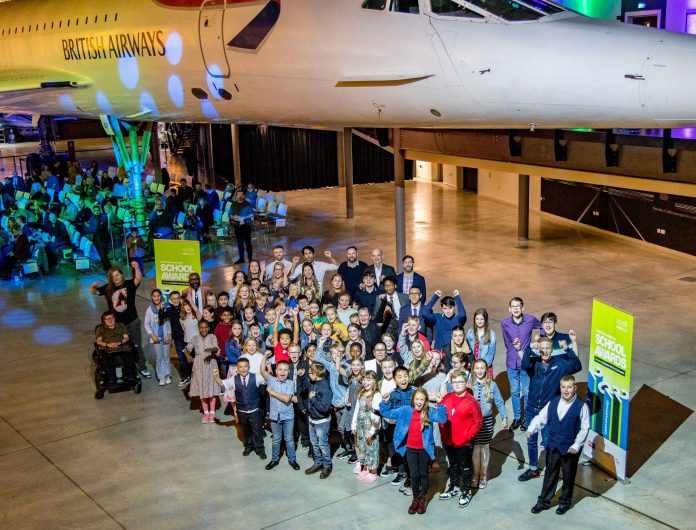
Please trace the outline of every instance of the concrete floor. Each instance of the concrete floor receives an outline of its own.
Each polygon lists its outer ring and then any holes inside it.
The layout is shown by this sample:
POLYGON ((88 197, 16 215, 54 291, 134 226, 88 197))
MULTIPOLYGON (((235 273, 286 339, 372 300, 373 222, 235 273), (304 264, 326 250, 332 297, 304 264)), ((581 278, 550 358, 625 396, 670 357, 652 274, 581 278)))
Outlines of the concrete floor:
MULTIPOLYGON (((383 479, 368 487, 354 479, 352 467, 337 461, 334 474, 325 481, 293 471, 284 461, 270 473, 256 457, 243 458, 237 432, 228 415, 216 426, 201 425, 199 416, 176 385, 161 388, 147 380, 140 396, 125 392, 94 401, 90 361, 92 331, 105 302, 90 295, 87 286, 102 274, 80 275, 72 270, 37 280, 0 284, 0 528, 392 528, 399 525, 453 528, 469 523, 490 527, 619 528, 696 528, 692 515, 696 458, 690 454, 696 426, 691 410, 696 408, 696 361, 691 321, 696 285, 679 279, 696 276, 696 260, 588 231, 547 217, 532 215, 530 243, 521 246, 516 240, 516 209, 493 201, 422 182, 407 183, 407 249, 416 258, 416 270, 427 276, 429 292, 459 288, 468 311, 486 306, 498 333, 510 296, 523 296, 528 312, 556 311, 562 331, 573 327, 579 335, 585 368, 593 296, 636 314, 632 409, 630 448, 634 472, 629 485, 618 484, 592 466, 580 468, 575 507, 562 518, 550 511, 534 517, 529 511, 541 487, 540 479, 522 484, 515 480, 522 467, 517 458, 527 454, 522 433, 498 432, 494 440, 489 487, 476 494, 470 507, 459 509, 454 501, 433 500, 426 516, 407 516, 409 500, 383 479)), ((392 187, 388 185, 356 186, 356 219, 344 220, 342 189, 288 192, 290 227, 267 242, 282 242, 295 255, 304 244, 331 249, 340 260, 347 244, 357 244, 365 261, 374 246, 385 248, 385 261, 394 265, 392 187)), ((229 285, 236 252, 228 246, 204 257, 204 281, 219 290, 229 285)), ((150 273, 139 292, 141 316, 154 281, 150 273)), ((444 485, 445 471, 432 475, 431 496, 444 485)), ((504 371, 504 356, 500 346, 494 367, 497 375, 504 371)), ((305 453, 298 457, 303 468, 310 464, 305 453)))

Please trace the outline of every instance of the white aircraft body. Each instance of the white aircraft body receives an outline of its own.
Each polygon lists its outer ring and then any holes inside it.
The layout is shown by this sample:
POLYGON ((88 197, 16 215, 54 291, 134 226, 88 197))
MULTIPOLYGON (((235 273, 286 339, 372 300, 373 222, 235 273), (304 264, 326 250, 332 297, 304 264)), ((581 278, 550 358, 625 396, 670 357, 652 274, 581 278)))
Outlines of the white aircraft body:
POLYGON ((696 37, 585 17, 543 0, 11 0, 0 2, 0 112, 93 118, 106 114, 127 120, 260 123, 330 127, 445 127, 468 128, 646 127, 667 128, 696 125, 696 37))

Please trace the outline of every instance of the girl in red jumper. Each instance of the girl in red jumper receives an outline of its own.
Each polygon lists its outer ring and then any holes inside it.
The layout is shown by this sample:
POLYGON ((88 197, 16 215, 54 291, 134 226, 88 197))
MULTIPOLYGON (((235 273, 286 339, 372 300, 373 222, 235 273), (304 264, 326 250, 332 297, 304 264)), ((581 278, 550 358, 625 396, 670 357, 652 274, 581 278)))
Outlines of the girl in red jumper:
POLYGON ((458 505, 463 508, 470 503, 472 496, 470 491, 473 475, 472 465, 473 448, 473 440, 482 425, 482 411, 478 402, 466 389, 467 376, 465 372, 459 371, 452 374, 451 381, 453 391, 442 398, 440 404, 446 407, 448 420, 441 430, 442 439, 449 462, 449 488, 438 496, 444 500, 460 495, 458 505), (459 489, 460 479, 463 479, 463 489, 459 489))

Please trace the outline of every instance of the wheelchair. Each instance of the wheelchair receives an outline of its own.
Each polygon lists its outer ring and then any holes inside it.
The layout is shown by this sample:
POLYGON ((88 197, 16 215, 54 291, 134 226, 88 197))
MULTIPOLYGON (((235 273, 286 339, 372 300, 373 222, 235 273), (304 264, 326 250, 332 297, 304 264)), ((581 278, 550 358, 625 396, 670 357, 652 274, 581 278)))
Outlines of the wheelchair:
POLYGON ((92 354, 92 359, 95 365, 95 371, 94 375, 96 388, 95 399, 103 399, 106 392, 113 393, 131 390, 136 394, 140 394, 142 389, 142 383, 138 367, 138 352, 130 342, 116 349, 101 348, 95 342, 92 354))

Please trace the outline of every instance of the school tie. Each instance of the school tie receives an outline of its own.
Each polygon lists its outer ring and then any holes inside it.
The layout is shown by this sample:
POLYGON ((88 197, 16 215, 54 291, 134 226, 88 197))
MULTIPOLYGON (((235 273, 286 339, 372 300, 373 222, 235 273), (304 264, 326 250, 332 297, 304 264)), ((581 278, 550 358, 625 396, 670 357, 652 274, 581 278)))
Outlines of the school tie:
POLYGON ((243 383, 243 387, 246 389, 247 388, 247 384, 246 377, 243 377, 242 379, 243 383))
POLYGON ((394 305, 393 294, 389 296, 389 303, 393 309, 394 305))
POLYGON ((201 309, 199 307, 199 297, 197 293, 198 292, 194 293, 195 301, 194 299, 195 303, 197 309, 201 309))
POLYGON ((412 316, 417 316, 417 309, 414 307, 412 307, 412 316))

